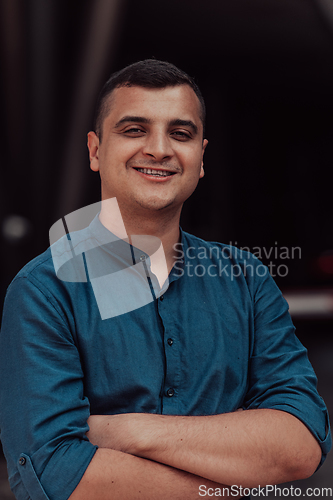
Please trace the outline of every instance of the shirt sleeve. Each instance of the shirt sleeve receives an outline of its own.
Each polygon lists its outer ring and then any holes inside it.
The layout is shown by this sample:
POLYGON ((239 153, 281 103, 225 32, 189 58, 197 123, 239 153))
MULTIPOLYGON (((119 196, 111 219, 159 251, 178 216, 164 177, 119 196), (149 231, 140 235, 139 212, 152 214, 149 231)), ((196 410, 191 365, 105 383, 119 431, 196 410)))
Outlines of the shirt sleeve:
POLYGON ((21 277, 14 280, 8 290, 5 303, 0 339, 0 418, 1 438, 7 463, 11 488, 18 500, 67 500, 80 481, 97 448, 91 444, 86 436, 88 430, 89 402, 84 395, 83 374, 79 353, 72 337, 69 322, 54 298, 46 290, 42 283, 35 278, 21 277))
POLYGON ((254 279, 253 293, 254 313, 254 338, 250 362, 249 387, 245 401, 245 407, 249 409, 258 408, 270 408, 285 411, 293 415, 302 421, 313 434, 320 444, 322 451, 321 466, 324 461, 332 443, 328 413, 324 402, 317 392, 317 379, 307 355, 307 351, 295 335, 295 330, 289 312, 288 305, 268 271, 263 275, 262 270, 264 266, 260 263, 260 272, 254 279))

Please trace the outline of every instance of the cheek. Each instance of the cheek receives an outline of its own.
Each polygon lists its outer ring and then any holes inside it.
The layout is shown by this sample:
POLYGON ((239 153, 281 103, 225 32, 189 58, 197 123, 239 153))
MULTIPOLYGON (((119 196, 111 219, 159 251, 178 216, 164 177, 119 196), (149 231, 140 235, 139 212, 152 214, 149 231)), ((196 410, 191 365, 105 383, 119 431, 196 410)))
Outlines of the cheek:
POLYGON ((202 167, 202 156, 201 151, 199 151, 194 154, 193 151, 187 155, 184 161, 185 161, 184 165, 186 165, 187 169, 192 173, 194 177, 197 176, 201 175, 202 167))
POLYGON ((182 155, 183 161, 185 161, 187 165, 197 166, 201 166, 202 158, 203 155, 202 148, 201 144, 198 144, 194 147, 189 145, 189 147, 188 148, 184 148, 180 153, 182 155))
POLYGON ((137 140, 131 140, 125 139, 127 140, 121 140, 110 142, 107 149, 106 154, 109 161, 114 163, 115 161, 118 163, 120 162, 125 163, 134 156, 140 151, 142 147, 141 143, 137 140))

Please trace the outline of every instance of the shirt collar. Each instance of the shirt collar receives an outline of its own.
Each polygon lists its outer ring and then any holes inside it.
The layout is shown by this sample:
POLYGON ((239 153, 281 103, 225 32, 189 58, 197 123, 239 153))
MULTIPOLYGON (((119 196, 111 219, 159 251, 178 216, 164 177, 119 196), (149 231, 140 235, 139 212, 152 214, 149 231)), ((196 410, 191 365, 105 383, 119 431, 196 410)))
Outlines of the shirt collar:
MULTIPOLYGON (((101 222, 97 214, 90 224, 89 228, 92 238, 98 242, 98 246, 108 253, 115 257, 115 256, 128 265, 132 265, 144 261, 150 266, 150 258, 148 254, 142 250, 130 244, 128 240, 121 239, 105 227, 101 222)), ((186 254, 186 249, 188 244, 181 227, 179 227, 180 231, 180 240, 177 244, 176 250, 178 254, 179 259, 177 259, 169 275, 169 283, 170 283, 180 278, 184 273, 186 254)))
POLYGON ((106 252, 123 260, 130 265, 132 265, 144 260, 148 261, 149 255, 142 250, 130 244, 128 240, 122 239, 117 236, 106 228, 101 222, 99 218, 99 214, 97 214, 89 226, 90 233, 94 239, 98 242, 98 246, 102 248, 106 252))

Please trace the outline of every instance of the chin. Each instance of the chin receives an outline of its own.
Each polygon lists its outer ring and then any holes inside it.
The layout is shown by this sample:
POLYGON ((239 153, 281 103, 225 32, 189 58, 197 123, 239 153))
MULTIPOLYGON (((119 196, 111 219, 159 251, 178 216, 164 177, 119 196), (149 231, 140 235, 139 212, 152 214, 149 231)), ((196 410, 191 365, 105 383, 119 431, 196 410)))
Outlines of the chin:
POLYGON ((144 199, 146 200, 137 200, 137 202, 140 206, 141 208, 152 211, 160 211, 164 209, 166 209, 174 205, 174 200, 170 200, 152 199, 148 200, 144 199))

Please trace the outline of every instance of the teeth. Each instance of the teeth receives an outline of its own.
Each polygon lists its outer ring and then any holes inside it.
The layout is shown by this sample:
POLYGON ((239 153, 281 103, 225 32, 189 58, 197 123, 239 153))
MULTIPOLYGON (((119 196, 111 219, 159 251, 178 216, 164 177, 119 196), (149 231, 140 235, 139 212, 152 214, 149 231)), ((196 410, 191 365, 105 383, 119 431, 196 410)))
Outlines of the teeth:
POLYGON ((172 173, 165 171, 156 170, 152 169, 138 168, 137 170, 140 172, 150 175, 163 176, 168 176, 172 175, 172 173))

